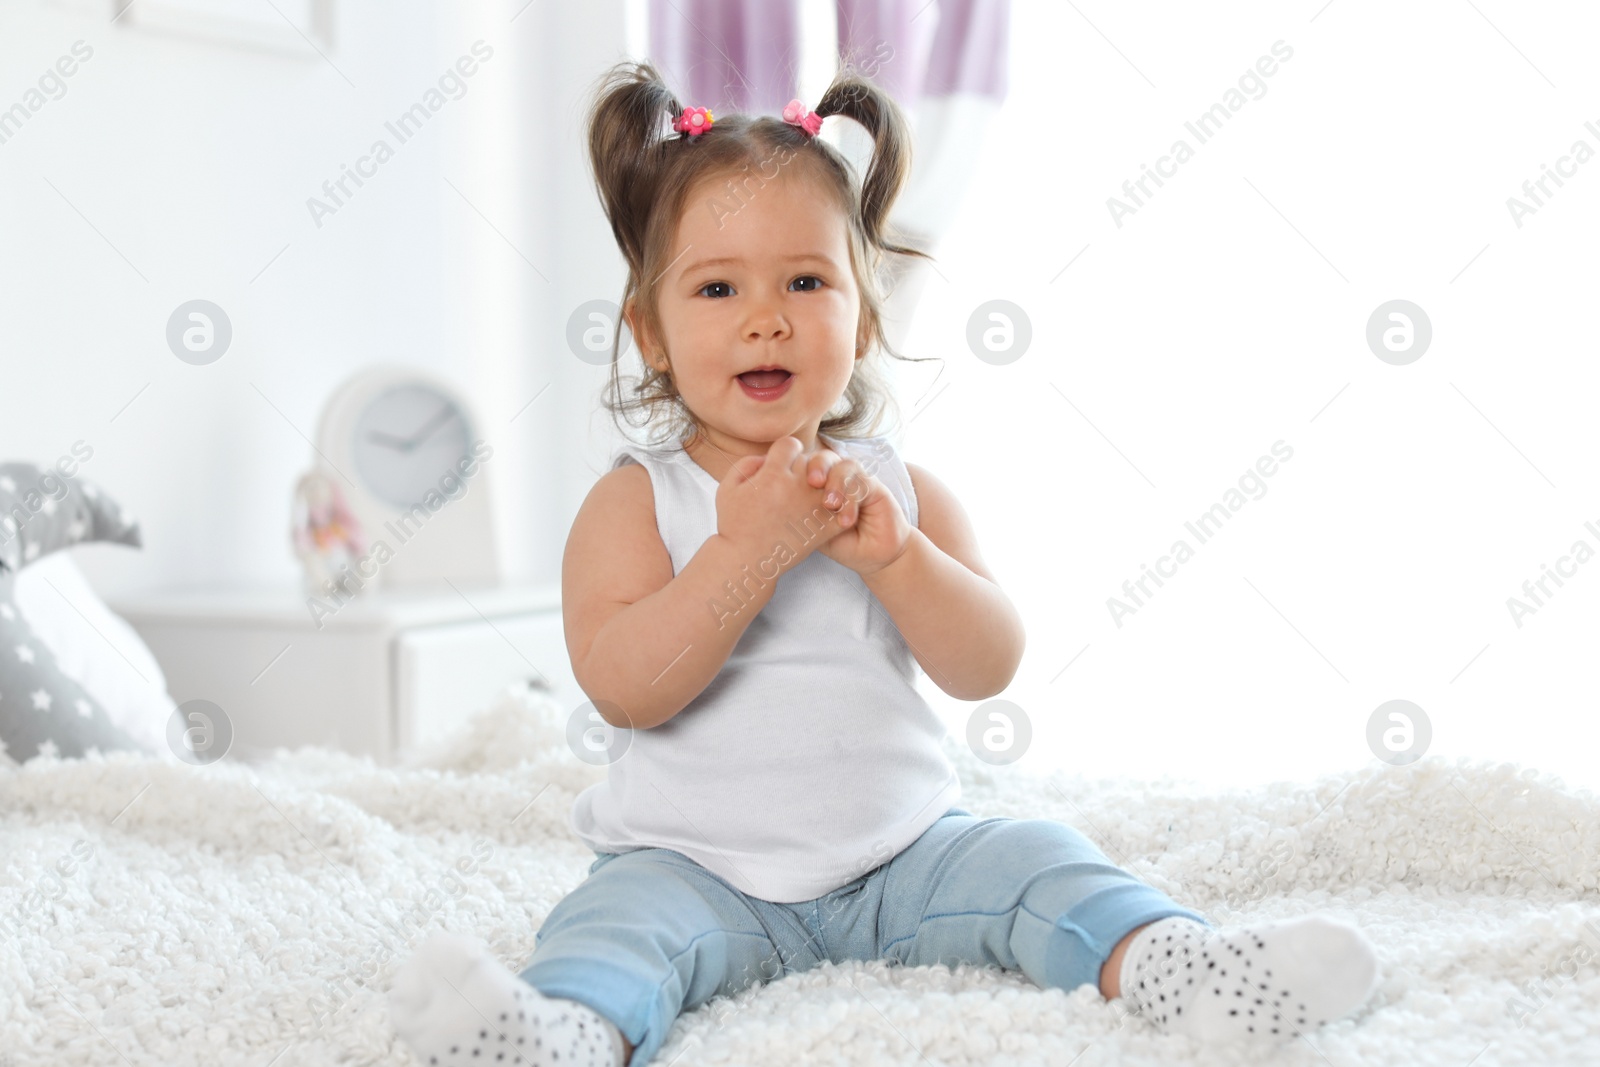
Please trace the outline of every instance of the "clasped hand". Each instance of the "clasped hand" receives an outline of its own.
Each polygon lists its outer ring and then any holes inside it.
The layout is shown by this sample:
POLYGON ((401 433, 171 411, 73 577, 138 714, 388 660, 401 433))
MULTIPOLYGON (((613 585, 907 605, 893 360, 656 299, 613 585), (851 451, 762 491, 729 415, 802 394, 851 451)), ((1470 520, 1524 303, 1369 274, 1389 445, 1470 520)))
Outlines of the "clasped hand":
POLYGON ((865 577, 899 559, 909 544, 911 527, 893 494, 855 459, 843 457, 824 446, 806 457, 801 442, 791 435, 775 440, 766 455, 739 458, 719 485, 717 500, 719 532, 764 551, 779 541, 793 542, 793 528, 804 528, 804 521, 821 507, 830 521, 804 546, 790 545, 802 557, 810 547, 865 577))

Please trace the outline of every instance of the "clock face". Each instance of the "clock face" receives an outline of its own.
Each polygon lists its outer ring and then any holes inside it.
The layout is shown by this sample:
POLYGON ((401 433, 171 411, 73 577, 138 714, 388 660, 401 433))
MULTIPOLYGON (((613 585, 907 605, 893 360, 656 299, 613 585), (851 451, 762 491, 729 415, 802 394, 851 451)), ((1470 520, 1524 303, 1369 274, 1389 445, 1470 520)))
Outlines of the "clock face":
POLYGON ((424 384, 399 385, 375 396, 357 418, 352 451, 356 472, 369 491, 385 502, 403 510, 422 503, 429 491, 448 496, 440 483, 448 475, 460 476, 458 461, 470 456, 472 428, 463 412, 453 401, 424 384))

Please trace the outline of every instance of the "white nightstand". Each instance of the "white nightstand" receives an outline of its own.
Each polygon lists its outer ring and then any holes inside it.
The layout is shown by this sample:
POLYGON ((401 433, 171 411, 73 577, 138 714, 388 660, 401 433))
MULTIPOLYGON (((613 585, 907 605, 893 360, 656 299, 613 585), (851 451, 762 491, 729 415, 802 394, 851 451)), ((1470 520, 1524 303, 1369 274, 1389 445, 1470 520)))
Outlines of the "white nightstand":
POLYGON ((190 589, 127 595, 108 604, 137 630, 159 661, 175 702, 204 698, 222 708, 233 725, 234 739, 229 757, 248 761, 280 746, 320 745, 372 756, 379 764, 392 765, 399 751, 433 742, 487 704, 507 685, 520 681, 549 681, 551 698, 561 707, 575 709, 587 700, 573 677, 564 639, 558 587, 490 586, 440 583, 425 587, 363 592, 317 626, 300 589, 190 589))

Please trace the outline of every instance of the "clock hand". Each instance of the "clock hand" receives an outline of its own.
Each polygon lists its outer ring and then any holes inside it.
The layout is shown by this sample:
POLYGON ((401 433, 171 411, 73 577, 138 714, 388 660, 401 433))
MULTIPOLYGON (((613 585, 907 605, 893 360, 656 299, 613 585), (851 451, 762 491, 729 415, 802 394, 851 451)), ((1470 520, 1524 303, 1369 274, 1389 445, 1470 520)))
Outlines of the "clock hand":
POLYGON ((410 446, 408 440, 378 431, 369 431, 367 436, 369 440, 379 443, 385 444, 403 451, 409 451, 410 446))
POLYGON ((448 404, 405 442, 406 451, 411 451, 424 439, 453 414, 453 408, 448 404))

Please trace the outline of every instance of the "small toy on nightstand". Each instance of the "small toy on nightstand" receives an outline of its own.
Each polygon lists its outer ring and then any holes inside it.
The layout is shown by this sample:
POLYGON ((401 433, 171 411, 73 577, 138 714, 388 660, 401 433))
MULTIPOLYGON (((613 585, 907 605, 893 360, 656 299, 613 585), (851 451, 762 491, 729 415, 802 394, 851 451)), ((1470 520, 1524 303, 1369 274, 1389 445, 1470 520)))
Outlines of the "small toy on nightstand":
MULTIPOLYGON (((337 482, 321 466, 315 466, 300 478, 293 493, 291 535, 294 550, 302 565, 304 586, 307 596, 323 596, 349 578, 353 567, 366 553, 366 539, 337 482)), ((362 587, 362 580, 356 579, 352 593, 362 587)))

